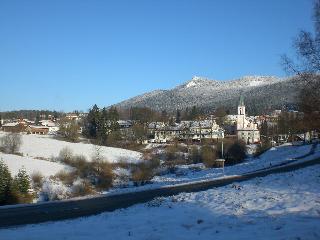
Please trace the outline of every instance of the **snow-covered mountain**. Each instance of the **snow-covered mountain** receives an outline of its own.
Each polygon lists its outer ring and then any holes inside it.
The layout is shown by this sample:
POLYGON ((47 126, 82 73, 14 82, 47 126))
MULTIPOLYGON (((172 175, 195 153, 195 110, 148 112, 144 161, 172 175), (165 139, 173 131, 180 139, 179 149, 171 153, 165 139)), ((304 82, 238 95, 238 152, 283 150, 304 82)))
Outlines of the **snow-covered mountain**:
POLYGON ((255 112, 259 112, 268 109, 280 108, 286 105, 292 105, 296 104, 297 94, 301 84, 294 78, 280 78, 272 76, 247 76, 237 79, 226 81, 211 80, 203 77, 199 77, 195 76, 189 81, 170 90, 157 90, 128 99, 117 104, 115 106, 123 108, 138 107, 148 107, 158 111, 162 110, 173 111, 177 109, 184 109, 188 107, 196 106, 205 109, 211 110, 219 106, 224 106, 231 110, 235 109, 240 95, 244 95, 246 104, 248 108, 255 112))

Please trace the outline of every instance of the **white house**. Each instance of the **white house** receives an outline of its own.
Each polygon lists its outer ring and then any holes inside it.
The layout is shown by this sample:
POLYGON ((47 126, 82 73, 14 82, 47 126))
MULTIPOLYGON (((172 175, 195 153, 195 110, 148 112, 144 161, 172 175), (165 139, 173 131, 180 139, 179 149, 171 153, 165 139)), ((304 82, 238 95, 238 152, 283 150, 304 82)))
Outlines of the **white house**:
POLYGON ((155 124, 151 127, 149 124, 149 131, 154 133, 154 141, 160 143, 169 141, 173 141, 174 139, 183 140, 187 140, 200 141, 203 139, 217 139, 224 138, 224 130, 213 120, 204 120, 200 121, 183 121, 180 123, 176 123, 172 125, 159 124, 155 124))

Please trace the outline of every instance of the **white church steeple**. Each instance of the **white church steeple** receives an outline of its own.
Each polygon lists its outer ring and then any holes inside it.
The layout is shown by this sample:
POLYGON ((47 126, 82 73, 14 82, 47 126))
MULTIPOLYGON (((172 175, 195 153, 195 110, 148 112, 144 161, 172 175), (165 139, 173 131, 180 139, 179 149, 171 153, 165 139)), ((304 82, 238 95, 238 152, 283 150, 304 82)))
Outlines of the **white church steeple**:
POLYGON ((237 124, 237 129, 241 129, 245 128, 245 108, 243 96, 241 94, 240 99, 238 107, 237 124))

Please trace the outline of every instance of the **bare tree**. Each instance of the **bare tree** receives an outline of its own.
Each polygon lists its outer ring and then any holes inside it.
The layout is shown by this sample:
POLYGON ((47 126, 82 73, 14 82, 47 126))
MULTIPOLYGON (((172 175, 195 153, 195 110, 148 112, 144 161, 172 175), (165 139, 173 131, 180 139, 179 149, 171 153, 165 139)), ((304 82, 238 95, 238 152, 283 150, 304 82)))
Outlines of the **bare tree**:
POLYGON ((69 141, 76 142, 78 141, 79 137, 79 132, 80 128, 78 124, 73 120, 62 119, 60 122, 59 132, 63 137, 69 141))
POLYGON ((16 133, 9 133, 7 134, 1 138, 1 148, 4 152, 9 153, 14 153, 18 152, 22 144, 22 139, 20 134, 16 133))
POLYGON ((296 75, 299 79, 303 86, 298 97, 298 103, 299 109, 305 113, 304 121, 305 121, 306 130, 320 130, 320 76, 320 69, 320 0, 314 0, 314 11, 313 15, 314 25, 314 34, 306 31, 301 31, 293 42, 293 47, 296 53, 294 57, 285 55, 282 56, 282 61, 284 68, 288 73, 296 75))

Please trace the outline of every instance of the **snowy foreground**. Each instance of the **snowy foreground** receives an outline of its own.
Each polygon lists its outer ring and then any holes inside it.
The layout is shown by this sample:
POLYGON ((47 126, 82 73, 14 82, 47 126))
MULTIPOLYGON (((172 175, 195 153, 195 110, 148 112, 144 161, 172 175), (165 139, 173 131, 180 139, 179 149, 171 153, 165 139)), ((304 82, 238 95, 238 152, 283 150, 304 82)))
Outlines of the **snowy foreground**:
MULTIPOLYGON (((88 162, 97 150, 94 144, 73 143, 57 140, 50 136, 28 135, 22 134, 22 144, 20 151, 23 155, 23 157, 19 156, 0 153, 0 157, 8 166, 12 173, 17 173, 19 168, 25 167, 28 173, 31 174, 34 172, 40 172, 45 176, 53 175, 62 170, 67 170, 65 165, 57 163, 50 162, 51 159, 57 157, 62 149, 66 147, 70 148, 75 155, 83 155, 87 158, 88 162)), ((99 151, 106 160, 110 162, 119 162, 117 161, 133 162, 140 161, 141 153, 124 149, 100 146, 99 151)), ((0 132, 0 137, 4 136, 5 132, 0 132)))
POLYGON ((6 240, 30 239, 34 240, 39 239, 132 239, 273 239, 320 239, 320 230, 319 226, 320 216, 320 166, 316 165, 292 172, 272 175, 262 178, 258 178, 248 181, 196 193, 185 193, 166 198, 160 198, 145 204, 141 204, 128 208, 94 216, 65 221, 40 224, 0 230, 0 238, 6 240))

